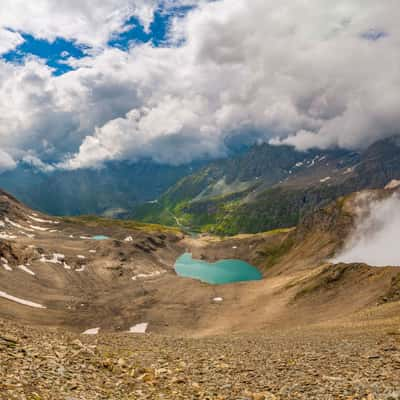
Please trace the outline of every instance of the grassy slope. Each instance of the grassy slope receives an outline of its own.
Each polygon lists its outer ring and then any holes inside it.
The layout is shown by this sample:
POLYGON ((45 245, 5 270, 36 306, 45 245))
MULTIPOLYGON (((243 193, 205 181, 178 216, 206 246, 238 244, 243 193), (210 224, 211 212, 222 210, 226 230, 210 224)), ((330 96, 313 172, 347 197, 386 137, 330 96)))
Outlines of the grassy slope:
POLYGON ((142 208, 141 220, 148 222, 159 222, 169 225, 176 225, 175 216, 183 226, 189 226, 194 230, 211 232, 216 234, 229 235, 240 233, 255 233, 278 228, 286 228, 296 225, 302 216, 313 209, 317 205, 322 205, 345 193, 340 187, 323 185, 319 187, 303 188, 295 188, 273 187, 262 192, 249 202, 244 201, 253 189, 224 196, 215 197, 193 202, 185 200, 174 203, 165 198, 161 199, 160 203, 142 208))
POLYGON ((375 143, 359 156, 352 153, 327 153, 327 160, 331 160, 329 171, 324 169, 325 161, 319 166, 322 177, 330 175, 332 179, 322 184, 316 168, 303 168, 303 176, 291 175, 291 184, 281 183, 282 173, 297 160, 297 155, 288 149, 277 149, 266 146, 252 149, 248 155, 206 168, 193 175, 183 179, 161 197, 158 204, 149 205, 139 210, 135 216, 147 222, 159 222, 169 225, 182 225, 194 230, 210 232, 216 234, 256 233, 276 228, 295 226, 304 215, 325 205, 341 196, 364 189, 383 188, 391 179, 400 179, 400 154, 397 139, 388 139, 375 143), (236 192, 219 196, 211 195, 213 185, 224 178, 231 186, 239 185, 236 192), (240 183, 245 181, 251 184, 247 190, 239 190, 240 183), (350 165, 350 173, 346 172, 350 165))
POLYGON ((70 217, 66 217, 62 218, 66 223, 83 224, 92 227, 100 227, 98 226, 107 227, 118 227, 131 230, 151 232, 176 233, 180 233, 180 229, 173 227, 169 227, 158 224, 152 224, 130 220, 123 220, 100 217, 96 216, 88 215, 89 216, 70 217))

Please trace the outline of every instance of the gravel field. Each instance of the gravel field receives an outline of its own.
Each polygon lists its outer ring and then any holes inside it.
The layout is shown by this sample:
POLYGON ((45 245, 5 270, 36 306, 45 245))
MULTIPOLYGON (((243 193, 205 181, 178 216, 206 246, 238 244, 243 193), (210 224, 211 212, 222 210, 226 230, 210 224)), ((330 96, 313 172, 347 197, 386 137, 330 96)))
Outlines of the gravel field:
POLYGON ((5 400, 18 399, 40 400, 149 399, 213 399, 217 400, 312 399, 400 399, 400 330, 395 327, 387 327, 355 329, 340 327, 288 331, 284 333, 259 334, 250 336, 224 336, 199 339, 176 338, 154 335, 101 334, 93 336, 75 335, 58 331, 26 328, 7 321, 0 321, 0 398, 5 400))

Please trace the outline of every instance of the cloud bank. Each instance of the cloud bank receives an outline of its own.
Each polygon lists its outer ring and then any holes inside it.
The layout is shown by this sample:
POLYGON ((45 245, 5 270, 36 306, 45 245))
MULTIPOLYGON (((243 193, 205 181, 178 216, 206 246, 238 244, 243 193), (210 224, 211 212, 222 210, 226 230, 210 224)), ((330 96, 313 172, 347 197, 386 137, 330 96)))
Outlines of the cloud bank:
POLYGON ((400 9, 396 1, 346 0, 274 1, 270 0, 168 1, 130 1, 126 0, 88 1, 61 1, 56 3, 43 0, 31 3, 7 0, 0 18, 0 53, 20 42, 19 31, 26 31, 37 37, 53 40, 57 35, 90 47, 86 58, 66 60, 75 70, 56 77, 42 59, 29 57, 19 66, 0 60, 0 147, 17 161, 28 153, 44 161, 51 161, 61 168, 97 167, 110 160, 150 158, 158 162, 176 164, 206 157, 218 157, 226 154, 226 139, 234 137, 248 137, 246 133, 253 132, 256 139, 291 144, 301 149, 317 146, 324 148, 335 146, 351 148, 365 147, 377 139, 400 133, 400 24, 400 9), (124 25, 129 16, 136 15, 148 30, 155 9, 161 5, 171 8, 177 4, 197 6, 184 17, 174 19, 169 29, 168 45, 156 48, 150 44, 135 44, 125 51, 107 45, 109 38, 125 29, 124 25))
POLYGON ((400 266, 400 253, 398 239, 400 236, 400 196, 396 194, 383 200, 372 200, 369 204, 367 210, 360 210, 358 221, 356 223, 356 228, 343 252, 335 259, 335 262, 356 263, 365 263, 374 266, 400 266))

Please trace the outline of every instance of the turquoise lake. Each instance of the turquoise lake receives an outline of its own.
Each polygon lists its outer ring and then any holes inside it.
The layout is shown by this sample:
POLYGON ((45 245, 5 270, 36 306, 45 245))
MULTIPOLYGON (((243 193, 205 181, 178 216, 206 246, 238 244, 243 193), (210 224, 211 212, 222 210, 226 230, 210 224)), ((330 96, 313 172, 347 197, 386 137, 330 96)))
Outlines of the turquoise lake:
POLYGON ((106 240, 110 238, 108 236, 100 235, 95 235, 97 236, 93 236, 92 239, 95 240, 101 241, 102 240, 106 240))
POLYGON ((176 260, 175 267, 175 271, 179 276, 197 279, 201 281, 217 285, 244 281, 262 280, 262 275, 258 269, 244 261, 233 259, 222 260, 214 263, 209 263, 205 261, 193 259, 191 253, 185 253, 176 260))

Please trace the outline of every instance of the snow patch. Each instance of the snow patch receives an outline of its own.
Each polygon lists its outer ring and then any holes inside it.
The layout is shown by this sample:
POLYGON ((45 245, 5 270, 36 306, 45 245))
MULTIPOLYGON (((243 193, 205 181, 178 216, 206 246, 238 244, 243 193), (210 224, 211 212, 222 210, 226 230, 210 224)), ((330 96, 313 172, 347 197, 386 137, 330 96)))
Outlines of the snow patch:
POLYGON ((135 280, 141 279, 152 278, 160 275, 166 272, 167 271, 154 271, 154 272, 147 274, 145 274, 141 273, 136 275, 132 277, 132 280, 137 281, 135 280))
POLYGON ((323 183, 327 182, 327 181, 331 180, 331 177, 327 176, 329 177, 327 177, 320 179, 320 182, 323 183))
POLYGON ((18 237, 14 235, 10 235, 5 232, 1 232, 0 235, 0 239, 5 240, 12 240, 17 238, 18 237))
POLYGON ((311 160, 312 161, 307 161, 309 165, 308 164, 307 168, 313 167, 315 164, 317 157, 311 160))
POLYGON ((349 174, 353 172, 354 168, 350 167, 346 169, 343 173, 345 176, 345 174, 349 174))
POLYGON ((129 236, 125 238, 124 241, 127 242, 132 242, 133 241, 133 237, 131 236, 129 236))
POLYGON ((69 270, 71 270, 71 266, 70 266, 64 261, 63 263, 64 269, 69 270))
POLYGON ((35 238, 35 235, 34 234, 30 234, 26 232, 22 231, 19 232, 19 233, 31 239, 35 238))
POLYGON ((147 329, 149 324, 147 323, 140 323, 135 325, 131 327, 130 326, 129 333, 142 334, 146 333, 147 329))
POLYGON ((82 266, 74 271, 78 272, 84 272, 86 268, 86 265, 82 265, 82 266))
POLYGON ((20 229, 27 229, 25 228, 21 225, 12 221, 7 217, 4 218, 5 222, 14 227, 20 229))
POLYGON ((3 264, 3 268, 7 271, 12 271, 12 269, 9 265, 9 264, 8 260, 3 257, 1 257, 0 260, 3 264))
POLYGON ((23 271, 33 276, 37 275, 36 274, 26 266, 24 265, 20 265, 16 268, 18 268, 23 271))
POLYGON ((37 216, 32 216, 28 215, 28 219, 29 218, 34 221, 36 222, 43 223, 55 224, 59 224, 59 222, 58 221, 46 220, 39 218, 35 217, 37 216))
POLYGON ((223 302, 224 299, 221 297, 216 297, 212 299, 214 300, 212 301, 217 302, 223 302))
POLYGON ((57 264, 61 264, 64 262, 65 258, 66 257, 62 254, 58 253, 53 253, 53 257, 49 259, 45 257, 47 256, 42 255, 40 260, 39 260, 40 262, 57 264))
POLYGON ((88 329, 81 334, 85 335, 95 335, 99 333, 100 327, 96 327, 98 328, 94 328, 88 329))
POLYGON ((35 221, 36 222, 42 223, 46 223, 50 221, 45 220, 32 216, 28 215, 28 219, 29 218, 35 221))
POLYGON ((20 304, 35 308, 38 308, 45 309, 46 307, 40 304, 32 302, 27 300, 21 299, 17 297, 10 295, 5 292, 0 291, 0 297, 4 298, 8 300, 13 301, 20 304))
POLYGON ((2 265, 3 267, 6 271, 11 271, 9 272, 13 271, 11 267, 7 264, 4 264, 2 265))
POLYGON ((83 255, 77 255, 77 258, 80 259, 84 259, 87 258, 83 255))
POLYGON ((48 231, 48 228, 46 228, 34 225, 29 225, 30 227, 31 228, 38 231, 44 231, 42 232, 48 231))
POLYGON ((90 251, 88 252, 93 254, 97 252, 96 250, 88 250, 90 251))

